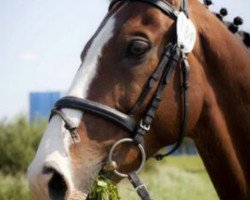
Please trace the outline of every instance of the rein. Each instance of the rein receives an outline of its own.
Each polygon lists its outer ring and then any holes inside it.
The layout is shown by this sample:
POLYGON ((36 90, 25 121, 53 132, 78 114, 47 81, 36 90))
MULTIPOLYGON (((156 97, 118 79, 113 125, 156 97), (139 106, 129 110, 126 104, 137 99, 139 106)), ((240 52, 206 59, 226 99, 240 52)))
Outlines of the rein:
POLYGON ((72 138, 72 142, 76 143, 80 142, 80 137, 76 130, 77 128, 63 112, 62 108, 69 108, 78 110, 92 114, 103 118, 113 123, 122 128, 129 133, 130 138, 125 138, 118 141, 113 145, 109 153, 108 160, 113 172, 120 177, 127 177, 134 187, 141 199, 146 200, 152 200, 145 185, 141 183, 137 173, 143 168, 146 158, 144 139, 146 133, 150 131, 150 127, 160 103, 164 90, 170 81, 172 75, 176 66, 181 62, 182 88, 182 116, 181 127, 178 140, 172 150, 165 154, 158 154, 155 156, 157 160, 161 160, 166 156, 171 154, 180 147, 187 130, 189 101, 188 100, 189 76, 189 65, 187 59, 186 54, 192 51, 195 39, 195 35, 192 31, 190 36, 190 30, 183 30, 181 23, 192 23, 188 18, 187 0, 182 0, 181 9, 177 10, 167 2, 163 0, 113 0, 110 5, 110 11, 117 2, 141 2, 149 4, 161 10, 165 14, 176 22, 177 36, 177 41, 167 44, 165 48, 160 62, 153 74, 149 78, 135 104, 128 114, 123 113, 111 107, 89 100, 71 96, 67 96, 62 98, 56 102, 54 107, 51 112, 49 120, 56 114, 60 116, 65 123, 65 127, 70 133, 72 138), (118 167, 112 157, 113 153, 117 146, 124 143, 133 143, 138 148, 141 153, 142 160, 139 169, 131 173, 127 174, 120 173, 116 168, 118 167), (139 122, 134 119, 133 116, 141 107, 152 88, 158 83, 157 87, 145 112, 144 113, 144 117, 139 122), (182 32, 188 33, 192 40, 190 43, 186 43, 187 37, 186 39, 182 32))

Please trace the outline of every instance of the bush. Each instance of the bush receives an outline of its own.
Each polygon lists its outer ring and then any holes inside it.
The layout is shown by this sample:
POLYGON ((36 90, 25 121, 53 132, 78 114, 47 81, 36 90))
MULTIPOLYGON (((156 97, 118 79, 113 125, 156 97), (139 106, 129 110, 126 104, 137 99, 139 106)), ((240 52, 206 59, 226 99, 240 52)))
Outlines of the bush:
POLYGON ((4 176, 1 172, 0 175, 0 200, 34 200, 31 195, 28 188, 27 181, 25 176, 20 174, 16 175, 15 177, 10 175, 4 176))
MULTIPOLYGON (((28 188, 25 174, 28 166, 34 156, 46 125, 45 121, 40 123, 30 124, 25 117, 20 117, 12 122, 0 122, 0 200, 32 200, 32 198, 28 188)), ((190 199, 217 200, 218 198, 207 175, 200 159, 196 157, 171 157, 159 163, 154 160, 150 160, 141 174, 142 181, 147 184, 150 192, 155 199, 176 199, 180 200, 185 199, 190 199)), ((119 187, 121 199, 138 199, 137 195, 131 187, 129 183, 122 182, 119 187)))
MULTIPOLYGON (((160 162, 151 159, 146 165, 144 169, 147 169, 150 164, 150 170, 143 170, 140 174, 141 181, 146 184, 147 187, 152 198, 156 200, 190 200, 188 199, 197 200, 219 200, 219 199, 207 173, 201 160, 199 156, 171 156, 166 159, 160 162)), ((118 189, 122 200, 137 200, 139 199, 134 189, 131 185, 128 180, 124 179, 119 185, 118 189)))
POLYGON ((24 116, 18 118, 12 122, 1 122, 0 125, 0 169, 3 173, 14 174, 21 172, 26 172, 27 168, 29 164, 33 158, 39 143, 41 136, 44 131, 46 124, 45 122, 38 123, 34 124, 30 124, 24 116))

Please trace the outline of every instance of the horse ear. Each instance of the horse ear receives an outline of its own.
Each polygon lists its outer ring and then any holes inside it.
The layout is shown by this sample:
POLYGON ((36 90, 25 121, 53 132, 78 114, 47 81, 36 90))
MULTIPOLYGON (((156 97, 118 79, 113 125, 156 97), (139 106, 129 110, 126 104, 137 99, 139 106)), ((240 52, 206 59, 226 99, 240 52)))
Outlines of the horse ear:
POLYGON ((236 18, 235 16, 233 23, 231 23, 231 24, 228 28, 232 33, 236 33, 239 29, 239 26, 243 24, 243 19, 241 17, 237 16, 236 18))

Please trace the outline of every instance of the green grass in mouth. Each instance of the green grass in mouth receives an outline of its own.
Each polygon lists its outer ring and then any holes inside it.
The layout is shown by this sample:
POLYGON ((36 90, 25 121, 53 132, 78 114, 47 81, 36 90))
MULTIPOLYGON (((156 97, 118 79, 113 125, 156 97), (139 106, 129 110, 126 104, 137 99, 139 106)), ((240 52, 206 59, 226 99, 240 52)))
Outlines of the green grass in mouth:
POLYGON ((118 190, 117 186, 108 179, 102 176, 99 176, 95 181, 91 189, 88 199, 91 200, 119 200, 120 198, 118 194, 118 190))

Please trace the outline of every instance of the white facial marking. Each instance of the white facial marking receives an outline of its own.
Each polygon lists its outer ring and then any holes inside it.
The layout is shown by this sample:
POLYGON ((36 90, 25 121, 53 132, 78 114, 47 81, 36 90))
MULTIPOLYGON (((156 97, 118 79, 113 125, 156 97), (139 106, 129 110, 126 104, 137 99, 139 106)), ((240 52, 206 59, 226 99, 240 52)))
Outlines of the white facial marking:
MULTIPOLYGON (((44 166, 52 167, 62 174, 70 190, 74 188, 74 182, 72 179, 71 163, 70 154, 71 137, 69 132, 64 128, 64 123, 61 118, 56 114, 51 120, 44 135, 42 139, 35 157, 28 170, 28 175, 30 186, 33 191, 32 192, 41 198, 45 195, 43 189, 47 191, 47 187, 48 181, 42 174, 42 170, 44 166)), ((87 97, 89 88, 97 72, 98 62, 99 59, 102 55, 102 51, 104 46, 109 40, 113 36, 113 32, 115 23, 115 18, 111 17, 102 28, 93 41, 88 51, 80 69, 79 69, 69 90, 66 96, 73 96, 83 98, 87 97)), ((64 109, 62 110, 73 123, 77 126, 80 124, 82 116, 82 112, 77 110, 69 109, 64 109)))
POLYGON ((68 93, 68 95, 75 96, 83 98, 86 98, 88 91, 90 85, 97 72, 98 60, 102 55, 102 50, 107 41, 112 37, 115 22, 116 21, 112 18, 108 20, 108 21, 97 36, 92 43, 90 48, 89 48, 86 56, 72 84, 68 93))

